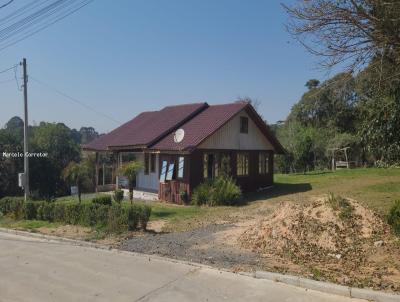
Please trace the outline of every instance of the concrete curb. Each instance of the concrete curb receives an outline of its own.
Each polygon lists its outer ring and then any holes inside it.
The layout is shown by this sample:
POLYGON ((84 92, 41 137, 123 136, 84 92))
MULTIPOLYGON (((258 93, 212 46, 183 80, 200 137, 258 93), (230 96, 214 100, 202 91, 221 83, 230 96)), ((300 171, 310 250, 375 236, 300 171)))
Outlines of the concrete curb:
POLYGON ((260 279, 265 279, 286 284, 292 285, 303 288, 322 292, 337 295, 353 298, 362 299, 379 302, 391 302, 400 301, 400 295, 385 293, 367 289, 363 289, 344 286, 326 282, 317 281, 300 277, 270 272, 260 271, 256 271, 253 277, 260 279))
MULTIPOLYGON (((366 289, 348 287, 327 282, 323 282, 295 276, 278 273, 262 271, 257 271, 253 273, 243 272, 238 272, 237 274, 255 278, 269 280, 307 289, 335 295, 343 296, 347 297, 379 302, 400 302, 400 295, 387 293, 366 289)), ((100 249, 116 253, 137 256, 147 258, 151 260, 167 261, 175 263, 185 264, 195 267, 215 270, 216 268, 208 265, 182 260, 159 256, 140 253, 125 251, 113 248, 112 247, 85 241, 70 239, 61 237, 4 228, 0 228, 0 232, 46 240, 52 242, 71 244, 78 246, 100 249)), ((222 272, 233 273, 226 269, 217 269, 222 272)))

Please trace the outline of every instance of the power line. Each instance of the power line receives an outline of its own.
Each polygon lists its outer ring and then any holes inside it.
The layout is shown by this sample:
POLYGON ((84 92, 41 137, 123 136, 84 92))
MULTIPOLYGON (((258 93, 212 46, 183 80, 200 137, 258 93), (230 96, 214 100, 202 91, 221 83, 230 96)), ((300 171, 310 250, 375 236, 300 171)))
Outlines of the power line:
POLYGON ((2 84, 12 82, 16 79, 13 78, 12 79, 2 80, 1 79, 0 84, 2 84))
MULTIPOLYGON (((0 50, 7 48, 41 31, 69 16, 94 1, 95 0, 85 0, 81 1, 73 0, 59 0, 49 4, 24 18, 8 26, 0 31, 0 43, 15 38, 15 39, 0 46, 0 50)), ((0 22, 7 23, 11 20, 15 19, 18 16, 24 15, 25 12, 37 7, 41 5, 39 5, 32 7, 33 3, 31 3, 21 8, 19 12, 9 16, 2 20, 0 22)), ((49 2, 47 0, 41 3, 42 4, 49 2)))
POLYGON ((9 1, 1 6, 0 5, 0 9, 1 9, 7 6, 13 2, 15 0, 9 0, 9 1))
POLYGON ((18 66, 16 64, 12 66, 1 71, 0 70, 0 74, 3 73, 7 72, 15 68, 15 66, 18 66))
POLYGON ((48 84, 32 76, 28 77, 33 80, 35 82, 62 96, 67 99, 86 108, 87 109, 96 113, 97 114, 102 116, 118 124, 122 124, 122 122, 117 120, 110 116, 102 112, 101 112, 94 108, 75 98, 53 87, 52 87, 48 84))

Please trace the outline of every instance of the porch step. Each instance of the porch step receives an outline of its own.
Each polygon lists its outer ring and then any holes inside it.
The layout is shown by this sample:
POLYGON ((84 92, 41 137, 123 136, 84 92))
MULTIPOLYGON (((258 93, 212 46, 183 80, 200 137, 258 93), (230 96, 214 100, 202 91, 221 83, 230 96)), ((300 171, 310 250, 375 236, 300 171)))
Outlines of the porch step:
MULTIPOLYGON (((151 192, 138 190, 133 190, 133 198, 136 199, 149 200, 153 201, 157 201, 158 199, 158 193, 151 192)), ((123 189, 125 198, 129 199, 129 190, 125 189, 123 189)))

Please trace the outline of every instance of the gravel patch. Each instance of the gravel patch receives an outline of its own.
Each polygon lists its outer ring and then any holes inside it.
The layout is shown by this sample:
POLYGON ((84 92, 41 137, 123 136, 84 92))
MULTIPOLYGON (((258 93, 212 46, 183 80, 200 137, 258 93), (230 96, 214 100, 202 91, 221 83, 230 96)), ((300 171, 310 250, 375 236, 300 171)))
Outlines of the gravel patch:
POLYGON ((122 243, 119 248, 123 250, 155 255, 166 256, 171 258, 190 261, 235 270, 249 270, 257 267, 260 261, 260 256, 253 252, 225 244, 220 240, 216 240, 216 234, 224 231, 235 226, 228 224, 213 224, 208 226, 185 232, 163 233, 149 233, 139 237, 135 237, 127 240, 122 243))

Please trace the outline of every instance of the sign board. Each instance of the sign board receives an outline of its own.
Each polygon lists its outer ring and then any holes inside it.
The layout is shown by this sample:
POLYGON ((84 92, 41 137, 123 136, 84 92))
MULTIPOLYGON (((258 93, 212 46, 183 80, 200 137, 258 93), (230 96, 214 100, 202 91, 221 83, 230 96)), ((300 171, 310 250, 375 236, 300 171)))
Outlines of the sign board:
POLYGON ((19 173, 18 176, 18 183, 19 187, 23 188, 25 184, 25 174, 23 173, 19 173))
POLYGON ((78 187, 76 186, 71 186, 71 195, 78 195, 78 187))

